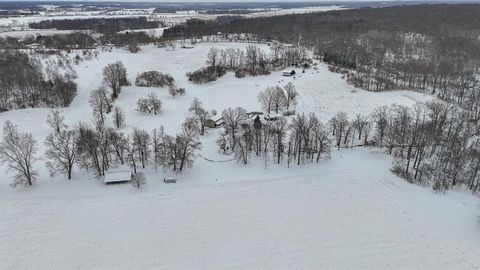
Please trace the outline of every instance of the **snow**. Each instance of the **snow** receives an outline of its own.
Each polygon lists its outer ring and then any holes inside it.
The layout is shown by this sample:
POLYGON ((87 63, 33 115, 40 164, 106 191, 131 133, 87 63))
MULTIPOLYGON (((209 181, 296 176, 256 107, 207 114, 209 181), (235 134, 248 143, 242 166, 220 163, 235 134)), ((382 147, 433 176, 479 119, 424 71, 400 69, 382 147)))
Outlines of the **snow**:
POLYGON ((163 184, 159 175, 152 172, 147 174, 148 183, 145 189, 137 191, 129 185, 101 186, 93 178, 50 185, 40 184, 34 190, 18 189, 12 194, 2 198, 0 257, 4 269, 250 269, 324 269, 475 269, 480 263, 478 255, 478 198, 458 193, 443 195, 433 194, 431 190, 408 184, 392 175, 388 170, 389 162, 385 155, 362 149, 335 152, 331 160, 319 164, 288 169, 278 166, 264 171, 260 161, 246 168, 235 162, 215 163, 199 160, 197 166, 174 185, 163 184))
POLYGON ((131 172, 109 172, 108 174, 107 172, 104 178, 104 183, 110 183, 119 182, 130 181, 131 179, 131 172))
MULTIPOLYGON (((49 176, 42 159, 35 163, 40 172, 38 182, 30 188, 10 188, 10 175, 0 176, 0 269, 301 269, 478 269, 480 265, 478 254, 480 239, 479 198, 459 191, 451 191, 444 195, 434 194, 431 189, 409 184, 389 172, 391 157, 374 148, 333 151, 331 159, 315 164, 286 168, 286 164, 276 165, 267 160, 252 158, 250 164, 244 165, 218 152, 216 130, 210 130, 201 139, 203 147, 193 168, 176 177, 177 185, 167 185, 162 180, 172 175, 150 168, 143 170, 149 183, 138 191, 130 185, 106 186, 89 172, 75 169, 72 180, 49 176)), ((205 65, 207 50, 213 46, 220 48, 244 48, 246 44, 226 43, 199 43, 192 49, 171 51, 147 45, 136 55, 124 49, 101 53, 97 59, 82 62, 76 66, 78 93, 70 107, 62 109, 67 125, 74 125, 79 121, 90 122, 91 112, 88 102, 89 92, 101 84, 103 66, 121 60, 127 68, 129 81, 134 82, 137 73, 148 70, 155 70, 171 73, 179 87, 186 87, 186 96, 170 97, 166 88, 124 87, 116 103, 126 112, 126 133, 137 127, 149 130, 164 125, 167 133, 176 134, 184 118, 191 115, 187 109, 194 98, 198 97, 207 109, 215 109, 220 113, 224 108, 241 106, 250 111, 260 111, 256 95, 267 87, 292 82, 301 96, 295 112, 316 112, 325 123, 338 111, 345 111, 350 118, 357 113, 370 113, 375 107, 395 103, 409 106, 430 100, 430 96, 410 91, 368 92, 349 85, 338 74, 329 72, 326 65, 319 63, 317 69, 296 70, 297 76, 283 77, 281 70, 270 75, 238 79, 231 73, 211 83, 199 85, 189 82, 185 74, 205 65), (154 90, 163 101, 163 112, 159 115, 146 115, 135 110, 136 100, 154 90)), ((43 155, 45 149, 43 142, 50 129, 45 122, 49 109, 37 108, 0 113, 0 125, 9 120, 15 122, 21 130, 31 132, 38 142, 39 153, 43 155)))

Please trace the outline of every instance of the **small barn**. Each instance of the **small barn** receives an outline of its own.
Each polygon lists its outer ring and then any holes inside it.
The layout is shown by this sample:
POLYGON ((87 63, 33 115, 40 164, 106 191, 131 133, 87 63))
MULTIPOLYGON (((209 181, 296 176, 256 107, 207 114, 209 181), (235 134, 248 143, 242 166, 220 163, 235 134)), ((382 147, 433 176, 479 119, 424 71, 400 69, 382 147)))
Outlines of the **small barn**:
POLYGON ((209 119, 205 122, 205 126, 209 128, 217 128, 223 125, 224 123, 223 117, 218 117, 209 119))
POLYGON ((296 73, 294 69, 288 69, 283 71, 283 76, 288 76, 286 77, 294 76, 296 73))
POLYGON ((165 183, 176 183, 177 181, 177 179, 173 177, 165 177, 164 180, 165 183))
POLYGON ((267 121, 275 121, 279 120, 282 116, 281 114, 266 114, 264 118, 267 121))
POLYGON ((104 177, 104 183, 106 184, 110 184, 123 183, 130 182, 132 178, 132 173, 130 172, 112 172, 110 173, 106 173, 104 177))

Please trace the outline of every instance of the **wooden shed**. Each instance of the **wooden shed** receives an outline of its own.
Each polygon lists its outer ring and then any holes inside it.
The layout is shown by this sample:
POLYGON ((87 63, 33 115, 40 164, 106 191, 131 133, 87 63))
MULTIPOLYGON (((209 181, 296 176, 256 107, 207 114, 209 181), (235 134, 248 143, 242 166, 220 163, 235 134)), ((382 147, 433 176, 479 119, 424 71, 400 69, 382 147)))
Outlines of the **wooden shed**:
POLYGON ((217 118, 212 118, 207 120, 205 124, 206 127, 211 128, 217 128, 223 125, 224 123, 223 117, 215 117, 217 118))
POLYGON ((132 178, 132 173, 130 172, 113 172, 109 173, 106 173, 104 179, 104 183, 107 184, 123 183, 130 182, 132 178))
POLYGON ((282 76, 288 76, 286 77, 294 76, 296 73, 294 69, 286 69, 288 70, 284 70, 282 74, 284 75, 282 76))

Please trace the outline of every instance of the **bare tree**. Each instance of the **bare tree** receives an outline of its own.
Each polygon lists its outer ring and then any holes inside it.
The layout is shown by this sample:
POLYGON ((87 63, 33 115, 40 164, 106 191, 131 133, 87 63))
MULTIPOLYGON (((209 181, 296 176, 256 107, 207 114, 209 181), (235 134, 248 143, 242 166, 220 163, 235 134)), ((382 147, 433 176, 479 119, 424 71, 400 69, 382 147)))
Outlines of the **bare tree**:
POLYGON ((383 146, 384 137, 387 130, 390 111, 389 107, 385 106, 383 106, 375 109, 376 110, 372 113, 372 117, 375 124, 375 136, 380 146, 383 146))
POLYGON ((195 119, 197 120, 199 128, 199 134, 203 136, 205 132, 205 126, 208 119, 210 119, 211 115, 208 110, 207 110, 202 106, 202 102, 197 99, 199 98, 195 98, 192 102, 188 110, 194 113, 195 115, 195 119))
POLYGON ((164 127, 162 126, 158 129, 156 128, 152 130, 151 139, 152 148, 153 154, 155 171, 157 171, 157 167, 161 162, 164 157, 162 157, 163 151, 165 146, 164 141, 165 136, 164 127))
POLYGON ((258 94, 258 101, 261 105, 264 111, 270 114, 272 110, 274 105, 273 104, 274 97, 275 87, 271 87, 269 86, 268 88, 258 94))
POLYGON ((115 106, 113 110, 113 116, 112 114, 113 120, 113 122, 116 128, 120 128, 124 126, 125 124, 125 113, 117 106, 115 106))
POLYGON ((58 132, 50 133, 45 140, 45 144, 47 148, 45 155, 49 160, 45 163, 52 177, 58 174, 63 174, 67 175, 68 180, 71 180, 73 167, 77 159, 77 137, 75 131, 63 129, 58 132))
POLYGON ((161 100, 158 97, 154 92, 151 92, 148 96, 147 98, 142 98, 137 101, 137 110, 141 112, 148 113, 152 113, 157 114, 161 112, 162 104, 161 100))
POLYGON ((64 123, 64 117, 61 113, 61 111, 56 109, 52 109, 48 115, 47 118, 47 123, 53 128, 55 132, 59 133, 62 129, 66 127, 66 126, 64 123))
POLYGON ((347 138, 347 131, 350 125, 347 117, 346 113, 342 112, 338 112, 330 121, 330 124, 333 131, 333 135, 335 136, 336 140, 336 145, 339 151, 342 142, 342 138, 347 138))
POLYGON ((245 164, 247 164, 250 151, 252 147, 253 141, 253 133, 252 128, 249 124, 245 123, 241 125, 241 129, 240 129, 238 142, 234 152, 235 157, 238 161, 242 161, 245 164))
POLYGON ((247 119, 247 113, 245 109, 240 107, 238 107, 234 109, 233 108, 229 108, 223 111, 222 114, 223 119, 225 123, 225 130, 228 135, 229 135, 230 139, 230 149, 234 152, 237 141, 237 134, 239 131, 241 124, 243 124, 247 119))
POLYGON ((138 189, 139 189, 148 183, 147 182, 145 175, 144 176, 143 172, 138 172, 134 174, 133 173, 131 182, 134 187, 138 189))
POLYGON ((150 137, 149 133, 144 130, 139 129, 134 127, 132 135, 132 144, 135 150, 133 153, 135 155, 131 158, 135 159, 135 158, 139 160, 141 164, 142 168, 144 168, 148 164, 148 160, 150 156, 150 137))
POLYGON ((355 118, 352 122, 352 124, 356 131, 358 135, 358 140, 361 140, 362 136, 363 133, 365 128, 368 124, 368 117, 365 116, 361 114, 357 114, 355 118))
POLYGON ((285 145, 284 145, 287 134, 287 123, 286 119, 283 117, 273 123, 271 131, 272 133, 274 145, 274 152, 276 156, 277 164, 280 164, 281 159, 283 156, 285 148, 285 145))
POLYGON ((220 54, 220 50, 216 48, 212 47, 209 51, 207 55, 208 61, 207 59, 207 63, 214 67, 216 67, 218 60, 219 62, 220 54))
POLYGON ((259 50, 258 50, 257 46, 253 45, 247 45, 246 48, 246 56, 249 68, 251 72, 255 72, 257 68, 258 58, 258 54, 259 50))
POLYGON ((297 92, 293 83, 289 82, 284 87, 286 100, 285 101, 286 109, 289 110, 293 107, 294 108, 297 104, 297 100, 298 92, 297 92))
POLYGON ((119 131, 116 131, 112 128, 108 128, 106 131, 108 140, 111 144, 114 152, 115 152, 118 159, 122 165, 124 164, 125 156, 125 154, 127 150, 127 140, 124 133, 119 131))
POLYGON ((272 101, 273 109, 277 114, 285 108, 286 104, 286 97, 284 92, 282 88, 278 86, 277 85, 274 89, 272 97, 273 98, 272 101))
POLYGON ((157 114, 161 112, 162 104, 161 100, 158 97, 154 92, 151 92, 148 96, 148 100, 151 110, 154 114, 157 114))
POLYGON ((186 92, 185 88, 180 88, 175 85, 170 85, 172 86, 169 86, 168 92, 172 97, 176 97, 178 95, 184 95, 186 92))
POLYGON ((7 164, 8 170, 13 172, 13 182, 10 184, 14 187, 18 185, 27 185, 31 186, 36 179, 38 172, 33 169, 33 164, 37 159, 35 156, 37 151, 36 142, 30 133, 23 133, 19 132, 16 125, 9 121, 6 121, 3 128, 3 140, 0 144, 0 162, 3 164, 7 164))
POLYGON ((129 85, 127 78, 127 71, 122 62, 118 60, 118 62, 111 64, 107 65, 103 70, 104 79, 104 83, 112 90, 111 100, 115 100, 120 93, 122 85, 123 86, 129 85))
POLYGON ((178 149, 180 152, 180 162, 179 171, 183 171, 187 167, 191 167, 193 164, 193 159, 195 156, 195 151, 201 149, 201 144, 198 138, 198 134, 195 120, 188 117, 182 125, 182 132, 177 136, 176 140, 178 149))
POLYGON ((103 87, 99 87, 91 92, 90 95, 89 101, 91 108, 92 106, 94 116, 97 123, 103 127, 105 123, 106 115, 110 112, 112 108, 112 104, 110 98, 108 97, 107 90, 103 87))

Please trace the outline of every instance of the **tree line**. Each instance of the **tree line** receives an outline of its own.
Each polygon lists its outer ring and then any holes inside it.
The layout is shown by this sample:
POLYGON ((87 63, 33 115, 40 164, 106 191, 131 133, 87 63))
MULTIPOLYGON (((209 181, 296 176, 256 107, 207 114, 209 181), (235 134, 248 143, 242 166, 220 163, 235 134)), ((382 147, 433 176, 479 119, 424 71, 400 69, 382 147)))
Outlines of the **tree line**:
POLYGON ((349 119, 345 113, 341 112, 337 113, 329 122, 330 129, 335 140, 335 145, 338 149, 369 145, 386 149, 394 158, 392 170, 397 175, 406 179, 410 182, 425 185, 432 185, 435 191, 444 192, 450 188, 461 184, 474 192, 478 192, 480 188, 480 142, 478 126, 472 119, 472 114, 456 106, 440 101, 432 101, 425 104, 418 104, 413 107, 398 105, 384 106, 376 108, 370 115, 357 114, 353 119, 349 119))
POLYGON ((225 49, 220 49, 212 47, 207 54, 207 62, 208 66, 192 72, 187 73, 189 80, 198 83, 207 83, 225 75, 227 71, 235 72, 236 78, 241 78, 247 75, 253 76, 262 75, 268 75, 271 71, 295 65, 298 66, 312 61, 307 56, 305 48, 294 46, 288 46, 274 41, 271 46, 271 53, 269 54, 257 46, 251 44, 246 46, 245 50, 231 48, 225 49))
POLYGON ((134 17, 130 18, 98 18, 76 19, 45 20, 29 23, 29 27, 35 29, 46 29, 69 30, 90 30, 95 32, 104 34, 109 33, 114 33, 125 30, 148 29, 157 28, 161 26, 161 23, 157 21, 150 21, 145 17, 134 17))

